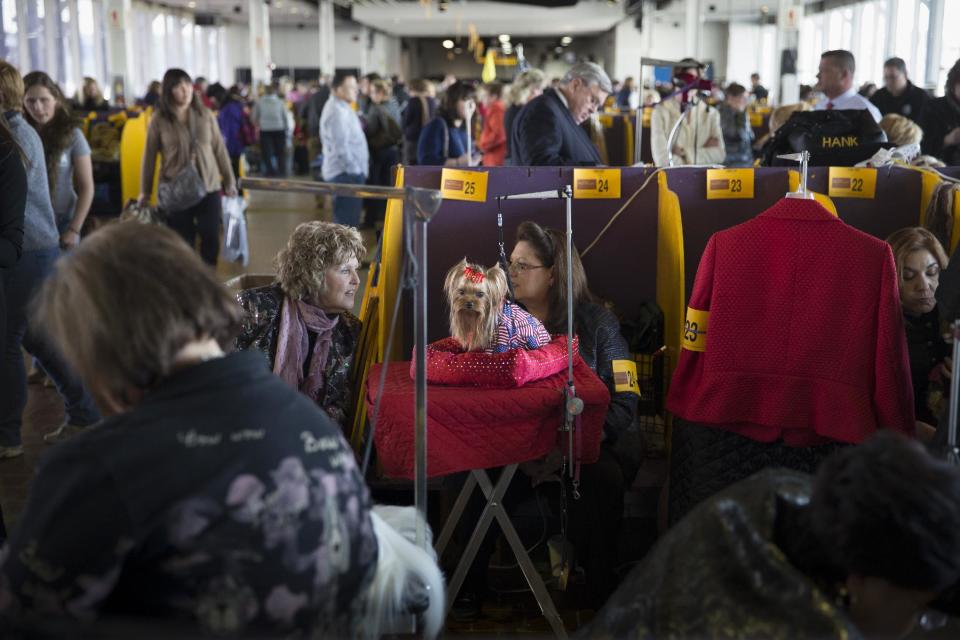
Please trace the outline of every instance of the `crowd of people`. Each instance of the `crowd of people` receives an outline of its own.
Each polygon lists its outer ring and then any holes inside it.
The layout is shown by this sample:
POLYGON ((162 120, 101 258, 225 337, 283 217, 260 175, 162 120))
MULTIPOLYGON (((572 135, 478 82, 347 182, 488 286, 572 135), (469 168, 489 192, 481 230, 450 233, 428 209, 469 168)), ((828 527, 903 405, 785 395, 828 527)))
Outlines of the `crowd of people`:
MULTIPOLYGON (((221 196, 234 197, 246 152, 256 144, 260 174, 288 176, 295 139, 327 183, 389 185, 397 163, 457 167, 601 165, 601 156, 585 124, 611 100, 621 110, 650 105, 654 163, 752 166, 764 140, 755 140, 746 108, 770 96, 755 75, 749 88, 733 82, 712 105, 700 63, 686 59, 658 101, 630 78, 618 84, 595 62, 578 62, 553 83, 538 69, 523 70, 510 85, 396 80, 341 72, 311 87, 266 85, 257 97, 170 69, 142 100, 151 109, 138 203, 148 205, 155 177, 166 226, 116 222, 80 241, 93 193, 90 152, 67 99, 48 75, 0 64, 0 461, 23 456, 22 425, 28 392, 24 352, 48 375, 63 401, 66 419, 46 436, 53 447, 40 466, 26 509, 8 538, 0 517, 0 632, 46 629, 99 618, 162 622, 187 633, 369 636, 388 591, 393 612, 426 613, 427 636, 437 633, 437 560, 421 550, 393 548, 344 433, 352 425, 360 320, 353 316, 366 247, 358 227, 380 225, 385 211, 355 198, 336 197, 331 221, 299 224, 276 258, 276 282, 231 295, 215 276, 221 233, 221 196), (390 571, 404 565, 409 584, 389 581, 390 571)), ((593 292, 576 246, 569 256, 564 232, 524 220, 504 257, 514 299, 552 334, 564 333, 572 319, 581 358, 610 392, 598 459, 579 470, 579 500, 559 503, 596 617, 584 634, 713 637, 733 628, 761 638, 805 630, 816 637, 899 637, 929 608, 960 614, 960 469, 941 461, 952 367, 942 324, 960 315, 960 258, 949 259, 937 230, 902 228, 884 241, 856 234, 857 268, 880 285, 849 292, 844 314, 826 304, 802 312, 841 320, 875 308, 861 320, 875 352, 847 354, 850 367, 829 381, 795 376, 780 386, 752 385, 752 398, 774 424, 725 419, 740 390, 715 390, 696 413, 687 402, 697 387, 697 355, 684 353, 677 375, 693 372, 690 387, 674 383, 670 401, 676 415, 670 475, 670 529, 632 573, 618 574, 625 497, 642 464, 637 395, 618 386, 614 363, 633 358, 617 317, 593 292), (847 413, 816 414, 816 429, 781 414, 796 395, 843 387, 847 413), (866 391, 843 376, 869 379, 866 391)), ((820 97, 772 110, 773 133, 797 110, 864 110, 894 138, 953 164, 960 161, 960 61, 949 73, 944 98, 930 98, 908 81, 902 59, 886 61, 883 88, 868 100, 853 89, 855 63, 848 51, 824 52, 818 74, 820 97)), ((805 239, 822 251, 847 226, 818 206, 801 212, 789 204, 762 214, 763 234, 805 239)), ((557 475, 563 458, 558 451, 525 463, 507 491, 508 508, 530 497, 557 475)), ((480 612, 495 535, 484 540, 453 611, 472 617, 480 612)), ((743 252, 720 253, 712 239, 701 270, 742 259, 743 252)), ((776 372, 743 369, 743 358, 722 374, 769 382, 776 372)), ((699 272, 690 311, 710 289, 712 272, 699 272)), ((99 109, 102 97, 84 88, 85 101, 99 109)), ((751 269, 760 284, 774 270, 751 269)))

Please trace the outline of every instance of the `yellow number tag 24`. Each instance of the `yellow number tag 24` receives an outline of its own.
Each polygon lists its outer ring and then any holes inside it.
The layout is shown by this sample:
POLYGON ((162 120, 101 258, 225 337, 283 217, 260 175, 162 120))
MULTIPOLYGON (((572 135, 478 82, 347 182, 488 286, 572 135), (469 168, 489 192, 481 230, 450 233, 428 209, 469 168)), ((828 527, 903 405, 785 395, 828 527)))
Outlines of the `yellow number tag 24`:
POLYGON ((615 390, 617 393, 624 392, 630 392, 641 395, 637 374, 636 362, 631 360, 613 360, 612 364, 614 376, 615 390))

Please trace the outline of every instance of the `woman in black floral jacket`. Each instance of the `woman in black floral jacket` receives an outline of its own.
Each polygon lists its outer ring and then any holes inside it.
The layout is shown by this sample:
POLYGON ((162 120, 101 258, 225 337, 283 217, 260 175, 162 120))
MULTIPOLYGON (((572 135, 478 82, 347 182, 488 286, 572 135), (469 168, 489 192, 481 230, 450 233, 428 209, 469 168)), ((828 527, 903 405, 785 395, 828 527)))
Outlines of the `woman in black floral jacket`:
POLYGON ((102 423, 54 447, 41 461, 26 509, 0 558, 0 637, 13 637, 4 625, 65 624, 62 635, 103 635, 76 631, 79 621, 131 622, 129 637, 142 637, 169 624, 172 628, 153 637, 193 637, 197 629, 234 637, 355 637, 368 622, 367 595, 377 573, 378 545, 368 489, 340 429, 316 405, 272 374, 256 352, 228 353, 243 314, 213 274, 171 229, 119 223, 94 235, 59 262, 37 298, 37 317, 108 416, 102 423))
POLYGON ((314 221, 299 225, 277 257, 278 277, 274 285, 241 291, 237 300, 246 312, 241 334, 235 342, 239 350, 257 349, 266 354, 272 371, 313 400, 335 421, 345 428, 349 423, 354 405, 350 385, 350 372, 360 332, 360 322, 352 313, 360 280, 357 272, 366 249, 356 228, 333 223, 314 221))

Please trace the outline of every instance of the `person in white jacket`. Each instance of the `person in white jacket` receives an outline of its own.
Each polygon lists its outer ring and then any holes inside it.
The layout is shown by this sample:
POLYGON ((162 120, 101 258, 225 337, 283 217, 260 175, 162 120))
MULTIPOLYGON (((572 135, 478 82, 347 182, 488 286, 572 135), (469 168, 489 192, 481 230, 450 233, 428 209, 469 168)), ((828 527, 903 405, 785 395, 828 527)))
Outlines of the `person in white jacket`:
MULTIPOLYGON (((673 147, 673 166, 690 165, 722 164, 726 155, 719 112, 705 103, 700 97, 694 97, 683 116, 684 121, 681 125, 673 147)), ((651 119, 651 149, 655 166, 669 166, 667 143, 672 129, 681 116, 682 94, 678 94, 665 99, 655 107, 651 119)), ((674 75, 678 77, 700 78, 700 66, 696 61, 685 59, 691 66, 677 67, 674 75)))

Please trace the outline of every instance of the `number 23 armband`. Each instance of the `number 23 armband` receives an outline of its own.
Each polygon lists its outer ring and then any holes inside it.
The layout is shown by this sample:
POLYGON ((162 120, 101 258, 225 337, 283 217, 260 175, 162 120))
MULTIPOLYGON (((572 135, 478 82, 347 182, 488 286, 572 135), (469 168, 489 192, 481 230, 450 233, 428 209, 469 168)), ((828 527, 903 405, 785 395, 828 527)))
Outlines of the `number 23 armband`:
POLYGON ((708 325, 710 312, 696 309, 688 306, 684 327, 682 348, 692 351, 703 352, 706 350, 706 345, 708 325))

